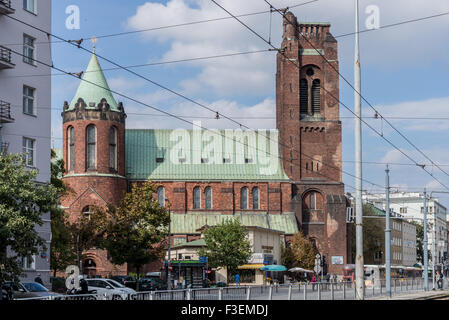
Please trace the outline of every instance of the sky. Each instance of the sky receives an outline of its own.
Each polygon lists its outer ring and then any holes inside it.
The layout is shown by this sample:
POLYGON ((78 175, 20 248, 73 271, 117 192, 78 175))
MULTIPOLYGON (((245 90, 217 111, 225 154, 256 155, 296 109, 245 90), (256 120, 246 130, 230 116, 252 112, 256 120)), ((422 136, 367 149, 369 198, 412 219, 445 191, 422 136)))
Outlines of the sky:
MULTIPOLYGON (((53 0, 52 33, 66 39, 86 39, 82 45, 92 50, 91 37, 97 36, 96 53, 124 66, 252 51, 267 50, 269 46, 234 19, 230 19, 150 31, 113 37, 100 37, 105 35, 224 17, 229 15, 209 0, 128 1, 106 0, 53 0), (69 30, 66 25, 67 15, 66 10, 69 5, 77 5, 80 13, 80 29, 69 30)), ((362 96, 386 119, 436 164, 449 164, 449 114, 449 44, 447 32, 449 28, 449 14, 436 18, 360 33, 360 43, 362 74, 362 96)), ((136 68, 131 70, 205 105, 254 129, 275 128, 275 52, 261 52, 252 54, 136 68)), ((362 126, 363 178, 370 182, 383 186, 385 181, 385 164, 373 164, 368 162, 390 163, 390 184, 400 191, 444 190, 449 191, 416 165, 396 165, 413 163, 367 126, 362 126)), ((163 110, 182 116, 197 117, 206 128, 234 128, 239 127, 227 119, 213 120, 215 115, 155 85, 124 70, 113 70, 104 72, 111 89, 163 110)), ((354 0, 319 0, 291 9, 300 22, 331 22, 331 32, 339 41, 340 75, 353 84, 354 35, 343 36, 354 31, 354 0)), ((366 29, 366 21, 372 21, 372 5, 377 7, 380 26, 449 12, 449 2, 440 0, 406 0, 360 0, 360 29, 366 29)), ((362 112, 369 124, 403 152, 419 163, 430 164, 425 168, 445 185, 449 187, 449 166, 440 166, 444 172, 431 165, 429 161, 384 121, 373 118, 375 112, 366 102, 362 102, 362 112)), ((116 97, 123 102, 127 115, 127 128, 190 128, 187 124, 124 98, 116 97)), ((343 170, 354 175, 354 121, 351 114, 342 104, 353 110, 354 104, 354 90, 340 77, 340 112, 343 128, 343 170)), ((55 147, 61 147, 62 126, 61 113, 64 102, 72 100, 80 80, 67 76, 52 75, 52 132, 55 147)), ((56 67, 72 72, 85 70, 91 54, 66 43, 53 43, 53 62, 56 67)), ((239 18, 267 40, 271 36, 273 45, 280 46, 283 21, 278 13, 271 14, 266 13, 239 18)), ((270 10, 264 0, 218 0, 219 4, 236 15, 270 10)), ((271 4, 278 8, 300 4, 307 0, 271 0, 271 4)), ((354 192, 355 178, 343 173, 346 192, 354 192)), ((363 189, 371 193, 381 191, 379 186, 364 182, 363 189)), ((439 194, 443 205, 449 206, 449 194, 439 194)), ((99 58, 103 69, 115 66, 99 58)))

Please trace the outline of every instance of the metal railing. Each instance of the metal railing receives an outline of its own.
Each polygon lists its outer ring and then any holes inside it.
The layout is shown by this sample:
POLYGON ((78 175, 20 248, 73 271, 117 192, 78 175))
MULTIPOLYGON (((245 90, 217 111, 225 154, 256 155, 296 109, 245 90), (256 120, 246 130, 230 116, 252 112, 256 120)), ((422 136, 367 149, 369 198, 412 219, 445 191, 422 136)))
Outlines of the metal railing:
POLYGON ((10 122, 14 120, 11 116, 11 104, 7 102, 0 100, 0 123, 5 122, 10 122))
POLYGON ((7 48, 3 46, 0 46, 0 60, 9 63, 11 63, 11 49, 7 48))
POLYGON ((0 5, 4 5, 6 7, 10 9, 12 9, 11 2, 11 0, 0 0, 0 5))
MULTIPOLYGON (((122 300, 356 300, 356 290, 355 285, 351 282, 325 282, 307 283, 303 282, 292 284, 282 285, 233 287, 217 288, 190 289, 159 291, 139 292, 122 297, 122 300)), ((424 279, 418 278, 414 279, 391 279, 391 296, 410 293, 418 293, 424 291, 424 279)), ((67 295, 43 297, 17 300, 111 300, 115 297, 105 294, 88 294, 86 295, 67 295)), ((388 296, 385 284, 385 279, 380 281, 367 282, 365 286, 365 299, 388 296)))

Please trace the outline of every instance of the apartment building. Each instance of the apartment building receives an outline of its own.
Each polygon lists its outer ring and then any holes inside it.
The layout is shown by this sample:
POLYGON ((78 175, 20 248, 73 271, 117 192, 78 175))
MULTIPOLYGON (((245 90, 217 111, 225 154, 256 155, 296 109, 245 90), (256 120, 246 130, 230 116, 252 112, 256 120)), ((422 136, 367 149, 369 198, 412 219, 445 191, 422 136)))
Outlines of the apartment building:
MULTIPOLYGON (((433 197, 433 193, 428 193, 427 196, 428 197, 426 205, 427 209, 427 214, 428 232, 427 232, 429 256, 430 261, 434 259, 438 269, 442 267, 445 262, 445 257, 447 257, 448 245, 447 208, 441 204, 437 198, 433 197)), ((424 195, 420 193, 402 192, 390 193, 390 208, 393 212, 397 212, 408 220, 423 223, 424 211, 424 195)), ((375 205, 385 209, 385 194, 363 195, 364 200, 371 202, 375 205)))
MULTIPOLYGON (((36 62, 41 61, 51 65, 51 45, 46 34, 31 27, 36 27, 51 33, 51 16, 52 0, 0 0, 0 140, 1 148, 9 153, 25 153, 25 157, 28 167, 39 169, 37 180, 38 184, 50 181, 51 120, 51 76, 37 76, 51 73, 51 68, 36 62)), ((33 280, 39 272, 45 284, 49 284, 50 271, 49 262, 49 250, 51 238, 50 217, 49 213, 43 216, 44 224, 36 227, 41 237, 47 241, 48 252, 42 252, 31 261, 24 259, 23 265, 27 275, 21 280, 27 281, 33 280)))

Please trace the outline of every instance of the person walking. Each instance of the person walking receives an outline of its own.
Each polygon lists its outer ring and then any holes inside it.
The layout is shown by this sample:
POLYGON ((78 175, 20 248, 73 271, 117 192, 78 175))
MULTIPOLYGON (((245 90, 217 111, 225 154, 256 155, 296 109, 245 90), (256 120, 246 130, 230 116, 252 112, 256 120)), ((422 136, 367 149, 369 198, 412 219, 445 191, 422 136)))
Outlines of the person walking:
POLYGON ((440 272, 439 275, 438 283, 439 289, 443 290, 443 281, 444 277, 443 272, 440 272))
POLYGON ((42 285, 44 285, 43 282, 41 278, 41 275, 40 272, 34 280, 34 282, 38 283, 42 285))
POLYGON ((316 276, 314 274, 311 281, 312 283, 312 289, 314 292, 316 280, 316 276))
POLYGON ((235 281, 238 288, 240 288, 240 275, 237 273, 235 276, 235 281))

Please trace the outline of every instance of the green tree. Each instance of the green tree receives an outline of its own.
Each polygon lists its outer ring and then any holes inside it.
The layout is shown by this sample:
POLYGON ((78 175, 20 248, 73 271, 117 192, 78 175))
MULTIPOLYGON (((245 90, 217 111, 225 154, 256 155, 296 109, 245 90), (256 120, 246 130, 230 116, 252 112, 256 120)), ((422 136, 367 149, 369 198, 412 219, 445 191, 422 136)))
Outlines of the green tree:
POLYGON ((315 257, 318 252, 317 248, 311 240, 309 236, 305 236, 302 231, 300 231, 294 235, 291 242, 290 247, 292 258, 292 264, 288 267, 300 267, 306 269, 313 270, 315 263, 315 257))
POLYGON ((416 226, 416 243, 417 257, 417 261, 421 263, 422 264, 424 264, 424 251, 423 247, 424 239, 424 228, 423 223, 422 223, 415 221, 410 222, 416 226))
MULTIPOLYGON (((372 205, 368 204, 363 204, 363 216, 379 216, 379 218, 363 218, 363 246, 364 264, 370 264, 374 263, 376 253, 380 252, 384 253, 385 235, 385 216, 380 216, 376 214, 375 210, 372 205)), ((355 224, 353 224, 352 241, 352 257, 356 258, 356 235, 355 224)))
MULTIPOLYGON (((71 239, 70 230, 68 220, 68 216, 63 209, 56 205, 51 208, 51 223, 52 239, 50 247, 50 267, 53 272, 54 276, 56 276, 57 271, 64 271, 67 266, 76 263, 76 255, 71 246, 70 247, 71 239)), ((56 154, 53 149, 51 152, 51 184, 56 189, 58 196, 58 204, 61 197, 72 191, 64 184, 61 178, 65 171, 64 166, 64 161, 61 159, 56 159, 56 154)))
POLYGON ((204 239, 206 243, 206 247, 199 250, 200 256, 208 257, 208 263, 213 268, 221 268, 226 267, 227 271, 227 281, 229 281, 229 276, 236 271, 238 266, 245 264, 251 256, 252 250, 250 242, 248 238, 248 233, 245 227, 241 225, 240 221, 235 219, 227 219, 221 223, 205 230, 204 235, 204 239))
POLYGON ((281 250, 281 264, 287 267, 287 269, 289 269, 296 266, 296 260, 291 247, 291 244, 287 244, 286 246, 282 245, 281 250))
POLYGON ((165 252, 165 247, 163 243, 166 239, 168 235, 168 226, 170 222, 170 217, 166 208, 160 206, 158 202, 154 200, 155 187, 153 183, 147 181, 140 186, 133 184, 131 192, 127 193, 117 208, 109 205, 105 213, 107 214, 106 230, 104 241, 104 248, 107 249, 111 257, 111 262, 118 265, 126 263, 135 268, 138 276, 142 266, 150 262, 162 258, 165 252))
POLYGON ((37 225, 42 226, 43 222, 41 216, 50 211, 56 206, 57 191, 50 183, 44 184, 35 181, 38 174, 37 170, 27 168, 23 156, 19 154, 0 154, 0 284, 6 281, 19 281, 19 276, 23 273, 22 264, 22 259, 25 258, 31 260, 32 256, 47 250, 44 239, 41 238, 35 228, 37 225))

